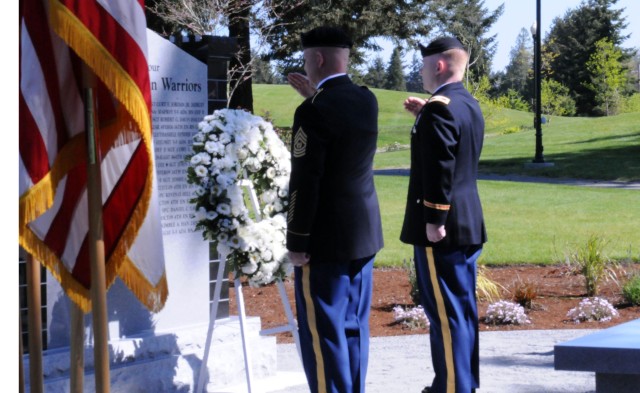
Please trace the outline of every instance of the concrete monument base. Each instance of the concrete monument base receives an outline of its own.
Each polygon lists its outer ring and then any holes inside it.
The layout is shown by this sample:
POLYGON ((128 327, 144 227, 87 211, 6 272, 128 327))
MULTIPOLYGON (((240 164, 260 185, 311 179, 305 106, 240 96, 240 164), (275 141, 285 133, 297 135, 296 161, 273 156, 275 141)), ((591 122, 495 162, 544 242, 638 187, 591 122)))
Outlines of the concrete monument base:
MULTIPOLYGON (((208 325, 201 325, 169 332, 158 332, 113 340, 109 342, 111 392, 190 392, 194 391, 203 356, 208 325)), ((243 351, 239 320, 235 317, 216 321, 208 362, 207 391, 215 387, 243 384, 246 380, 243 351)), ((262 379, 274 376, 277 370, 277 355, 276 338, 260 336, 260 317, 246 317, 246 337, 252 363, 252 383, 258 383, 262 379)), ((43 355, 43 365, 45 392, 70 392, 69 372, 70 358, 69 347, 45 351, 43 355)), ((84 392, 95 392, 93 347, 86 347, 84 361, 85 368, 84 381, 84 392)), ((28 391, 29 374, 28 355, 25 355, 25 373, 28 391)))

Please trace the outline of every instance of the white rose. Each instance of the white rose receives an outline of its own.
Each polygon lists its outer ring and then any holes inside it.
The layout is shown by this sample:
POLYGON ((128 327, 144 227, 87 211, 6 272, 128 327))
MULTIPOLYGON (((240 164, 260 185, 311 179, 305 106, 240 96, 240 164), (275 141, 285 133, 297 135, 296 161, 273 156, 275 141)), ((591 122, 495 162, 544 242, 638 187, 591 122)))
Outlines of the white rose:
POLYGON ((211 154, 217 153, 219 151, 219 147, 217 142, 211 141, 209 141, 205 143, 204 147, 207 152, 211 154))
POLYGON ((211 163, 211 156, 208 154, 204 152, 202 152, 197 155, 200 157, 201 163, 203 165, 210 165, 211 163))
POLYGON ((271 251, 267 249, 266 249, 261 252, 261 256, 264 261, 271 261, 273 257, 273 255, 271 251))
POLYGON ((208 172, 205 166, 201 165, 197 165, 199 166, 196 166, 194 170, 195 170, 196 175, 200 177, 204 177, 207 176, 208 172))
POLYGON ((254 273, 258 268, 258 265, 250 262, 245 264, 241 267, 242 272, 245 274, 250 275, 254 273))
POLYGON ((216 211, 221 214, 226 216, 230 214, 231 213, 231 209, 229 205, 225 203, 221 203, 216 207, 216 211))
POLYGON ((196 221, 200 221, 205 219, 207 211, 206 210, 204 207, 199 207, 194 214, 194 217, 196 221))
POLYGON ((271 167, 267 169, 266 173, 266 177, 270 179, 274 179, 277 173, 275 169, 276 168, 271 167))
POLYGON ((194 154, 196 155, 192 156, 190 161, 191 165, 197 165, 201 163, 202 159, 200 155, 198 154, 194 154))

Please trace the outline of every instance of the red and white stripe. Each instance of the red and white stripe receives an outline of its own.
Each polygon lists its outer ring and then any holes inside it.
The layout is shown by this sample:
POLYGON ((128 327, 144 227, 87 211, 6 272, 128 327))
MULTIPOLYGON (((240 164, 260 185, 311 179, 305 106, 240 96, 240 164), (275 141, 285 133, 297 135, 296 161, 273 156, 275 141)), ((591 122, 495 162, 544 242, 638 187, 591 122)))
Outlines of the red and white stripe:
POLYGON ((83 62, 93 70, 98 80, 95 92, 97 103, 97 126, 100 132, 104 237, 108 286, 118 274, 146 306, 153 310, 161 309, 167 294, 161 231, 154 178, 150 117, 151 99, 146 48, 146 25, 143 2, 130 0, 22 0, 21 5, 19 135, 20 163, 20 244, 37 259, 43 262, 60 281, 67 294, 84 309, 88 309, 90 288, 84 111, 82 80, 83 62))

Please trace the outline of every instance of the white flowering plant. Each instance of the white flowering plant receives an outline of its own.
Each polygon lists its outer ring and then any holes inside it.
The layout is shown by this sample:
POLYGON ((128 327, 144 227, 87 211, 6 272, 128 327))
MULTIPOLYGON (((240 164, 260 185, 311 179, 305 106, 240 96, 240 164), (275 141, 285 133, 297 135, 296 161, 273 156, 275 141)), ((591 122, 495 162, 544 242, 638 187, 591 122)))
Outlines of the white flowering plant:
POLYGON ((590 321, 609 322, 612 318, 620 316, 619 315, 618 311, 605 299, 597 297, 589 298, 582 299, 578 306, 578 307, 572 309, 567 313, 567 317, 576 323, 576 324, 585 321, 590 321))
POLYGON ((508 301, 500 300, 489 305, 484 319, 487 324, 497 325, 500 324, 514 324, 518 325, 529 324, 530 321, 525 312, 524 308, 520 305, 516 303, 508 301))
POLYGON ((196 185, 194 197, 189 201, 195 206, 196 230, 201 230, 204 239, 217 243, 218 254, 227 257, 236 273, 247 277, 250 284, 256 286, 270 283, 277 278, 284 278, 291 272, 291 265, 286 257, 286 212, 290 171, 290 153, 269 122, 244 110, 221 109, 205 117, 198 125, 198 132, 193 136, 192 153, 188 155, 187 182, 196 185), (243 188, 248 183, 256 191, 258 210, 254 215, 247 207, 246 201, 249 197, 244 194, 243 188))
POLYGON ((412 330, 414 329, 423 328, 430 326, 430 324, 423 308, 421 305, 416 307, 405 308, 399 305, 398 305, 393 308, 394 318, 395 321, 407 327, 412 330))

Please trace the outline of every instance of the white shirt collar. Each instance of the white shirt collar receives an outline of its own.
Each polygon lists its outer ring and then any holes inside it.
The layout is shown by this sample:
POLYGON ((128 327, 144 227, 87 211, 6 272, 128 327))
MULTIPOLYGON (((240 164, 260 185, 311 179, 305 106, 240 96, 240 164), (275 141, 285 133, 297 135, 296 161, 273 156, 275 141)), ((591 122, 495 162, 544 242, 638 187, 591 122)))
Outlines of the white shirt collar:
POLYGON ((346 75, 346 73, 338 73, 329 76, 321 80, 318 84, 316 88, 319 89, 322 85, 322 84, 331 79, 342 76, 346 75))

